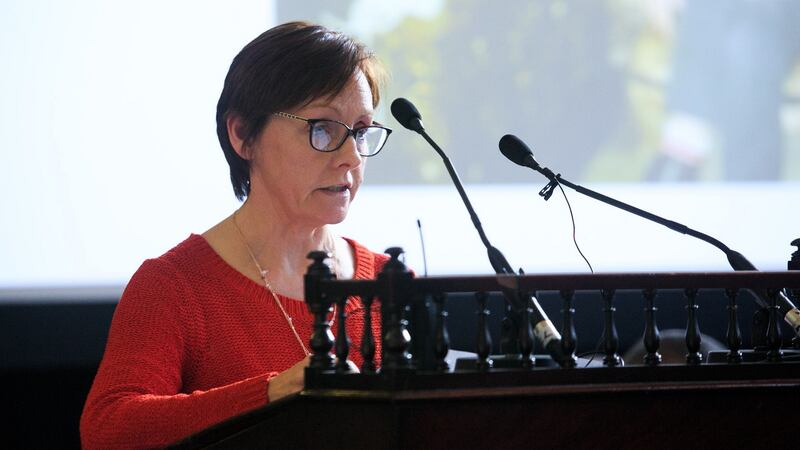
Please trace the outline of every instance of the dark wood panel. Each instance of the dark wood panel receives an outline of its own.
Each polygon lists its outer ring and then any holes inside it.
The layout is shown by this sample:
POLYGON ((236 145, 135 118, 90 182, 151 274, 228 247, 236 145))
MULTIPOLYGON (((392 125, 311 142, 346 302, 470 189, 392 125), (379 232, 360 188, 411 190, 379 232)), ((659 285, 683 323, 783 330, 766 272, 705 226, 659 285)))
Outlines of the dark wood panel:
MULTIPOLYGON (((509 371, 484 374, 461 374, 473 382, 483 377, 483 382, 469 387, 430 389, 410 389, 402 385, 396 389, 314 389, 232 420, 187 439, 176 448, 260 448, 266 447, 302 449, 351 448, 397 449, 506 448, 722 448, 792 448, 791 431, 779 425, 795 423, 800 402, 800 365, 794 363, 729 366, 637 368, 585 370, 546 369, 538 371, 543 380, 560 377, 561 383, 532 383, 531 373, 509 371)), ((454 379, 452 373, 426 376, 429 387, 454 379)))

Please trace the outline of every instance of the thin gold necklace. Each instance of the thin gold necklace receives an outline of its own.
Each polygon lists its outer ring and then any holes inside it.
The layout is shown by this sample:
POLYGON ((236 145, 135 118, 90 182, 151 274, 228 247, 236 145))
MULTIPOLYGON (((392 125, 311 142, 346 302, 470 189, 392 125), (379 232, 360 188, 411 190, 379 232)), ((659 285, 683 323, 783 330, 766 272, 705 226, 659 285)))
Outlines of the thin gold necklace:
MULTIPOLYGON (((268 270, 263 269, 256 258, 237 222, 238 209, 233 215, 233 222, 240 238, 252 260, 258 270, 266 288, 269 292, 285 318, 297 341, 300 345, 305 355, 309 357, 310 353, 307 348, 296 329, 293 323, 293 319, 286 311, 283 305, 271 285, 268 278, 268 270)), ((331 322, 331 327, 335 321, 336 305, 333 306, 333 316, 331 322)))

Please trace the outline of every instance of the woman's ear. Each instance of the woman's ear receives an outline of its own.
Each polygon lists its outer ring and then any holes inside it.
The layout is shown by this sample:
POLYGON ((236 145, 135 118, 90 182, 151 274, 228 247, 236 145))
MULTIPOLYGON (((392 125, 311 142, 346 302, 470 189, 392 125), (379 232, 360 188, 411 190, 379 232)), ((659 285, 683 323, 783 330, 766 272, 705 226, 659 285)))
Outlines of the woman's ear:
POLYGON ((247 148, 248 146, 246 141, 244 124, 239 116, 235 114, 230 114, 226 120, 227 132, 231 144, 236 153, 243 159, 248 160, 251 158, 247 148))

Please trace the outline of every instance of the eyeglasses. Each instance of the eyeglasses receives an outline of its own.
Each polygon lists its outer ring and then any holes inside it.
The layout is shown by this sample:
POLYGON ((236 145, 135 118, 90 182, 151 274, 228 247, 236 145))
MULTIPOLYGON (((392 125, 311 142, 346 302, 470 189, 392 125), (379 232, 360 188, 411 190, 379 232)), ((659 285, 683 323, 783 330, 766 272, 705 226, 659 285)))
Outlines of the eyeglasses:
POLYGON ((320 152, 332 152, 338 150, 350 135, 355 139, 357 152, 362 156, 368 157, 377 155, 385 144, 392 130, 377 123, 367 126, 352 128, 338 121, 327 119, 309 119, 282 112, 275 112, 275 116, 304 121, 309 124, 309 140, 311 147, 320 152))

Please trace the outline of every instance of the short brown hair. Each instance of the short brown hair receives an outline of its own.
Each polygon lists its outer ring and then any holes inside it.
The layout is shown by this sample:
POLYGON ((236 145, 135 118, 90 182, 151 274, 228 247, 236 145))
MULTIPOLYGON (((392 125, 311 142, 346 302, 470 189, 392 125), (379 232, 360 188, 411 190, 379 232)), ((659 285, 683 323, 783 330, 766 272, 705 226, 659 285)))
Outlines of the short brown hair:
POLYGON ((347 84, 358 68, 364 73, 372 92, 373 107, 377 107, 380 97, 380 85, 383 79, 383 70, 372 52, 363 45, 346 35, 321 26, 305 22, 290 22, 269 29, 244 47, 234 59, 229 69, 217 106, 216 117, 218 138, 230 168, 230 177, 236 197, 241 201, 250 194, 250 161, 239 156, 231 144, 227 128, 227 119, 233 113, 240 118, 246 143, 250 143, 257 138, 270 119, 273 113, 307 104, 316 99, 338 94, 347 84))

